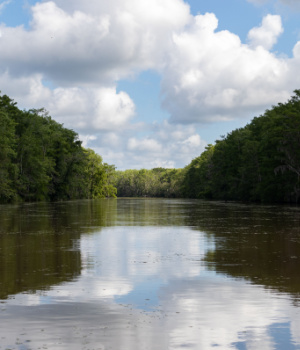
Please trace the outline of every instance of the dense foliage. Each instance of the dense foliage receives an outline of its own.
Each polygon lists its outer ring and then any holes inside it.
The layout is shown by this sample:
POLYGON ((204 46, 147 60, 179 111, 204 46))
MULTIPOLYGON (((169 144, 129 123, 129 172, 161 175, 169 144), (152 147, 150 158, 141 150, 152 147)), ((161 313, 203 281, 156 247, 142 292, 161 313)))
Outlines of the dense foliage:
POLYGON ((118 196, 123 197, 181 197, 181 185, 184 173, 182 169, 173 169, 155 168, 151 170, 141 169, 143 170, 134 170, 116 171, 114 175, 114 184, 117 189, 118 196))
POLYGON ((183 193, 185 197, 266 202, 288 202, 295 203, 299 202, 300 194, 300 90, 296 90, 294 96, 285 104, 280 104, 265 112, 261 117, 256 117, 247 125, 243 128, 234 130, 221 140, 217 140, 215 146, 209 145, 204 152, 187 166, 183 186, 183 193))
POLYGON ((300 199, 300 90, 296 90, 294 96, 285 104, 280 103, 253 120, 243 128, 237 129, 216 141, 215 145, 208 145, 203 153, 183 169, 168 169, 160 168, 136 170, 115 171, 115 167, 102 162, 102 158, 92 150, 83 148, 77 134, 51 119, 43 109, 23 111, 18 108, 15 102, 5 95, 0 97, 0 203, 16 201, 63 200, 81 198, 99 198, 112 196, 129 197, 180 197, 267 202, 285 202, 298 203, 300 199))
POLYGON ((17 201, 66 200, 80 198, 91 198, 111 196, 115 196, 116 190, 109 182, 109 176, 114 168, 102 162, 102 158, 91 150, 86 150, 82 147, 77 134, 72 130, 67 129, 52 119, 43 109, 25 111, 18 108, 15 102, 4 94, 0 99, 0 203, 17 201))

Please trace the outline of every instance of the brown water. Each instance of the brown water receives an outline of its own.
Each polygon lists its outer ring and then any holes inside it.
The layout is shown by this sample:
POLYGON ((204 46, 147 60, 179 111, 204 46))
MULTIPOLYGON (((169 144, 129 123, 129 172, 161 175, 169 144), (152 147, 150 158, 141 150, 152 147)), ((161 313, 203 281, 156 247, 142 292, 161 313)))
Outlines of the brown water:
POLYGON ((49 204, 0 205, 0 349, 109 349, 120 350, 213 349, 300 349, 300 208, 294 207, 248 205, 190 200, 144 199, 78 201, 49 204))

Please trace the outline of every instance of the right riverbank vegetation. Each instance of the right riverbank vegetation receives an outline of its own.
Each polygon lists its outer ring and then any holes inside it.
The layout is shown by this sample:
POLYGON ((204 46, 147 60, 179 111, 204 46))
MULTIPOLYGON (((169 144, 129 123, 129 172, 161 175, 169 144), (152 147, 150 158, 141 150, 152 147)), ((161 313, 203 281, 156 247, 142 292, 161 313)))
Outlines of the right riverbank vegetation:
POLYGON ((193 160, 184 169, 166 169, 162 168, 116 171, 114 166, 103 163, 102 157, 96 154, 93 150, 83 148, 78 136, 74 131, 65 128, 50 117, 45 110, 20 110, 14 101, 5 95, 0 96, 0 203, 20 201, 53 201, 86 198, 123 197, 172 197, 245 201, 269 203, 298 203, 300 199, 300 90, 295 90, 294 95, 285 103, 280 103, 254 119, 244 127, 234 130, 216 141, 214 145, 209 144, 201 155, 193 160))

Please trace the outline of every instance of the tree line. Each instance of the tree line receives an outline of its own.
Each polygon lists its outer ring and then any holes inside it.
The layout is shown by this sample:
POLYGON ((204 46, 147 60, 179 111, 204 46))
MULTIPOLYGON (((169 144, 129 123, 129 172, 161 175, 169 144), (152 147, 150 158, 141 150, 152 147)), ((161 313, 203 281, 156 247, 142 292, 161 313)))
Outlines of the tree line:
POLYGON ((213 145, 209 144, 201 155, 193 160, 183 169, 166 169, 158 168, 150 170, 128 170, 121 172, 117 172, 114 182, 120 196, 180 197, 219 200, 229 200, 278 203, 298 203, 300 198, 300 90, 296 90, 294 96, 285 104, 280 103, 253 120, 243 128, 236 129, 224 136, 213 145))
POLYGON ((203 153, 192 161, 185 169, 185 173, 182 190, 185 197, 196 198, 262 202, 281 202, 298 203, 300 198, 300 90, 295 90, 295 95, 286 103, 274 106, 259 117, 255 117, 252 121, 243 128, 237 129, 216 141, 215 145, 208 145, 203 153))
POLYGON ((203 153, 194 159, 184 169, 166 169, 162 168, 116 171, 114 166, 103 163, 102 157, 90 149, 83 148, 76 132, 65 128, 50 117, 45 110, 20 110, 14 101, 5 95, 0 96, 0 203, 19 201, 53 201, 86 198, 121 197, 177 197, 206 199, 288 203, 298 203, 300 199, 300 90, 295 90, 294 95, 285 103, 280 103, 254 119, 244 127, 234 130, 216 141, 214 145, 208 145, 203 153))
POLYGON ((119 197, 164 197, 169 198, 182 196, 181 190, 184 172, 184 169, 175 169, 155 168, 150 170, 145 169, 137 170, 116 171, 113 176, 112 180, 114 185, 117 189, 117 193, 119 197))
POLYGON ((116 189, 110 182, 110 174, 114 171, 114 167, 103 162, 102 157, 96 154, 93 150, 83 148, 76 132, 66 128, 52 119, 44 109, 20 110, 15 102, 6 95, 2 95, 0 99, 0 203, 6 203, 18 201, 53 201, 83 198, 96 198, 116 196, 116 189))

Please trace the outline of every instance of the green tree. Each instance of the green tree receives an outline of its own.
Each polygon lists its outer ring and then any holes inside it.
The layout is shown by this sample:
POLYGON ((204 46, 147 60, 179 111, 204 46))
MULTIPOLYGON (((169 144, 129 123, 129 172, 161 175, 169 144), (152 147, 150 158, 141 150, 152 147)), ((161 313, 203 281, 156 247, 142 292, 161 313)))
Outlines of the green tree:
POLYGON ((109 177, 114 170, 114 168, 103 162, 102 157, 94 152, 94 151, 90 149, 85 149, 86 158, 85 175, 87 180, 88 198, 95 198, 116 197, 116 188, 112 184, 107 181, 109 177))
POLYGON ((0 202, 7 202, 11 201, 16 198, 17 194, 15 188, 15 184, 17 169, 13 162, 16 156, 15 147, 15 124, 8 116, 5 112, 0 109, 0 202))
POLYGON ((213 173, 212 170, 213 166, 212 159, 214 151, 214 146, 210 144, 205 148, 205 151, 198 157, 192 160, 192 162, 185 168, 185 172, 183 175, 182 190, 185 197, 192 198, 205 198, 207 199, 212 198, 212 177, 213 173))
POLYGON ((52 119, 44 109, 20 110, 14 101, 4 94, 0 99, 0 181, 0 202, 12 201, 18 198, 25 201, 58 200, 65 200, 78 198, 115 196, 116 190, 110 181, 111 174, 114 170, 114 167, 102 162, 102 158, 90 150, 86 152, 83 148, 76 132, 66 128, 52 119))
POLYGON ((187 166, 183 183, 184 192, 186 196, 200 198, 206 197, 216 199, 270 202, 299 202, 300 196, 300 90, 296 90, 294 95, 287 103, 274 106, 259 117, 255 117, 246 127, 234 130, 221 140, 217 140, 214 147, 206 151, 199 157, 195 159, 187 166))

